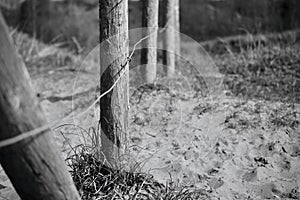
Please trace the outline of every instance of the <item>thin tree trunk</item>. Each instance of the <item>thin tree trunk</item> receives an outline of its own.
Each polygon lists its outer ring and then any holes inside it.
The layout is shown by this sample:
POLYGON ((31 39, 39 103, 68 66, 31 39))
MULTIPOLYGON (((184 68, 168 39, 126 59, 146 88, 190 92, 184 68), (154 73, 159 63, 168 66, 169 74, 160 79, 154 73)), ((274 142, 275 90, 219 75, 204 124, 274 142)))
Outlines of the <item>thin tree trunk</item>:
POLYGON ((100 64, 102 76, 100 86, 102 94, 112 86, 125 69, 125 73, 121 78, 112 91, 100 100, 100 120, 102 132, 101 137, 102 152, 103 152, 107 160, 114 166, 120 161, 120 157, 126 149, 128 126, 129 91, 128 89, 129 79, 129 68, 126 64, 128 53, 128 0, 119 1, 121 0, 99 0, 100 8, 100 64))
POLYGON ((174 28, 176 32, 175 33, 175 43, 176 61, 177 65, 179 63, 181 51, 181 47, 180 30, 180 0, 173 0, 175 1, 175 5, 174 14, 175 15, 174 20, 175 20, 174 24, 174 28))
POLYGON ((163 50, 164 48, 163 55, 163 63, 165 66, 165 72, 168 78, 169 77, 173 77, 175 73, 175 55, 176 51, 175 46, 175 42, 174 21, 174 11, 175 1, 173 0, 163 0, 163 2, 164 18, 163 16, 164 24, 163 22, 165 29, 164 33, 163 50))
MULTIPOLYGON (((8 176, 20 197, 24 200, 39 200, 43 199, 64 200, 75 200, 80 198, 70 175, 54 141, 50 131, 43 131, 45 132, 35 137, 31 137, 27 139, 12 145, 0 148, 0 163, 8 176)), ((31 84, 29 75, 23 63, 13 47, 8 34, 8 30, 0 13, 0 108, 0 140, 4 140, 37 128, 43 126, 46 122, 43 112, 36 97, 31 84)))
POLYGON ((49 0, 27 0, 21 4, 20 9, 19 20, 18 25, 20 30, 23 32, 30 34, 32 37, 37 38, 41 40, 47 40, 47 34, 48 34, 45 30, 45 26, 44 22, 48 21, 49 16, 51 1, 49 0))
POLYGON ((142 33, 143 31, 142 37, 146 37, 148 38, 144 40, 142 44, 143 49, 141 51, 141 63, 142 65, 140 69, 141 74, 142 78, 146 83, 150 83, 154 82, 156 78, 157 58, 157 38, 158 18, 158 14, 159 0, 143 0, 142 3, 142 26, 143 28, 142 33))

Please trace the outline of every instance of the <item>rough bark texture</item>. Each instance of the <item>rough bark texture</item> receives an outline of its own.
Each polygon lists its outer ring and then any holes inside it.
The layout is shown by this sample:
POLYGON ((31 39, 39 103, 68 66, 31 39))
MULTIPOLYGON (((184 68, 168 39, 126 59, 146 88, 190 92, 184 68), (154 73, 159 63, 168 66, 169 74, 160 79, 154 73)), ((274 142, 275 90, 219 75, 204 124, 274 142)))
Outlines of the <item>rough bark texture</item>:
POLYGON ((173 0, 175 1, 175 5, 174 8, 175 6, 174 13, 175 17, 174 18, 174 28, 176 32, 175 33, 175 44, 176 46, 175 45, 176 59, 176 63, 178 63, 180 59, 180 56, 179 56, 181 52, 181 46, 180 42, 181 44, 180 33, 180 0, 173 0))
POLYGON ((164 24, 163 22, 165 29, 164 34, 163 49, 164 47, 163 56, 163 63, 165 66, 165 70, 167 77, 173 77, 175 73, 175 55, 176 51, 175 47, 175 43, 174 20, 175 1, 173 0, 163 0, 163 2, 164 18, 163 16, 164 24))
MULTIPOLYGON (((39 200, 43 199, 64 200, 75 200, 80 198, 69 173, 67 171, 66 165, 60 154, 59 149, 54 142, 50 131, 46 131, 38 136, 29 138, 18 143, 0 149, 0 163, 8 176, 19 195, 24 200, 39 200)), ((0 12, 0 107, 0 140, 4 140, 15 136, 23 132, 26 132, 42 126, 46 123, 44 115, 30 82, 30 78, 24 64, 14 49, 9 37, 7 28, 0 12)))
POLYGON ((150 83, 154 82, 156 78, 157 58, 157 39, 158 17, 158 12, 159 0, 143 0, 142 3, 142 21, 143 33, 142 37, 146 37, 148 38, 144 40, 142 44, 143 49, 141 51, 141 63, 142 65, 140 69, 141 74, 142 78, 146 83, 150 83))
POLYGON ((100 86, 102 94, 109 89, 121 74, 121 70, 125 70, 125 73, 111 92, 101 99, 100 104, 100 120, 102 132, 101 137, 102 150, 106 158, 113 166, 119 162, 120 155, 122 155, 127 145, 128 118, 129 98, 129 92, 128 88, 129 80, 129 69, 128 65, 124 66, 126 62, 128 54, 128 1, 124 0, 99 0, 100 10, 100 64, 102 76, 100 86))

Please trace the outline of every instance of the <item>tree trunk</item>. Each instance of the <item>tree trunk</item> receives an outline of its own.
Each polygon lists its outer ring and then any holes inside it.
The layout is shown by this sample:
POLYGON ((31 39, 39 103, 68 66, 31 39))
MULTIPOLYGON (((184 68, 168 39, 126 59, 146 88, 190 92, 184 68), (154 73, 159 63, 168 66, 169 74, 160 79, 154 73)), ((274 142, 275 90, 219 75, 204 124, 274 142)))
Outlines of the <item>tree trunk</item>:
POLYGON ((173 0, 175 1, 175 5, 174 14, 175 15, 174 20, 174 28, 176 32, 175 33, 175 42, 176 62, 178 64, 180 59, 181 49, 180 28, 180 0, 173 0))
POLYGON ((142 38, 146 37, 148 38, 144 40, 142 44, 143 49, 141 51, 141 63, 142 65, 140 69, 142 79, 147 83, 151 83, 155 81, 156 77, 157 59, 157 39, 158 17, 158 12, 159 0, 143 0, 142 3, 142 23, 143 31, 142 38))
MULTIPOLYGON (((42 199, 65 200, 75 200, 80 198, 70 175, 67 171, 66 165, 59 152, 50 131, 45 131, 37 136, 29 138, 12 145, 0 148, 0 163, 8 176, 20 197, 24 200, 38 200, 42 199)), ((38 100, 35 94, 31 84, 29 75, 23 63, 12 45, 8 34, 8 30, 0 13, 0 108, 0 140, 4 140, 45 125, 46 121, 38 100)))
POLYGON ((101 93, 103 93, 111 87, 123 72, 125 72, 111 92, 110 92, 100 100, 100 120, 102 132, 101 137, 102 152, 103 152, 106 158, 113 167, 120 161, 120 157, 126 149, 128 126, 129 91, 129 67, 126 65, 128 53, 128 0, 119 1, 121 0, 99 0, 100 8, 100 50, 101 84, 100 82, 101 93))
POLYGON ((47 36, 47 31, 45 31, 45 22, 47 22, 50 16, 51 2, 50 0, 26 0, 21 4, 20 9, 20 13, 18 25, 19 29, 23 32, 27 33, 31 36, 40 40, 45 41, 47 40, 49 36, 47 36))
POLYGON ((163 55, 163 63, 165 66, 165 72, 168 78, 169 77, 173 77, 175 73, 175 52, 176 54, 175 44, 174 19, 175 13, 174 15, 175 5, 175 0, 163 0, 164 18, 163 16, 164 24, 163 22, 165 29, 164 33, 163 50, 164 48, 163 55))

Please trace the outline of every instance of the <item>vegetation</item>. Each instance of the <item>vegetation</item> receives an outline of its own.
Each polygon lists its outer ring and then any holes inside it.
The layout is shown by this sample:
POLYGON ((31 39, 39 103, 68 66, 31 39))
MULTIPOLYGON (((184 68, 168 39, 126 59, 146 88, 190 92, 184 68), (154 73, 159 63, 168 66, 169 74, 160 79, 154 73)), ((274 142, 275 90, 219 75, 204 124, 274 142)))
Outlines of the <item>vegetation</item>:
POLYGON ((123 166, 119 169, 107 167, 98 157, 97 154, 94 154, 92 149, 90 149, 85 146, 80 146, 72 150, 76 152, 76 153, 68 157, 66 161, 71 169, 71 173, 76 186, 80 193, 83 200, 97 199, 106 200, 116 199, 114 200, 123 199, 134 200, 136 199, 147 200, 151 199, 156 200, 174 200, 209 199, 208 195, 202 190, 188 187, 176 186, 176 183, 170 182, 164 185, 156 181, 151 174, 147 174, 134 171, 125 171, 123 166))
MULTIPOLYGON (((181 19, 180 17, 181 25, 180 29, 182 33, 190 36, 198 41, 203 41, 220 37, 242 34, 246 34, 247 31, 253 34, 273 32, 279 32, 292 29, 299 28, 299 8, 300 4, 298 0, 250 0, 246 2, 238 0, 215 1, 197 0, 186 0, 181 2, 181 19), (284 14, 289 13, 290 15, 284 14)), ((85 0, 80 1, 68 0, 62 1, 52 1, 51 8, 46 18, 39 16, 37 23, 40 27, 39 30, 44 32, 41 35, 44 42, 65 42, 65 46, 75 47, 72 37, 76 38, 82 47, 93 48, 99 41, 97 1, 85 0)), ((141 19, 140 2, 134 1, 129 1, 130 17, 130 28, 136 28, 141 26, 141 19)), ((11 26, 21 28, 25 26, 18 24, 19 18, 19 12, 14 10, 10 11, 2 8, 7 20, 11 26)), ((160 27, 163 27, 161 16, 159 20, 160 27)), ((25 32, 32 34, 32 29, 25 32)))
MULTIPOLYGON (((227 51, 212 53, 215 61, 220 70, 225 76, 225 83, 227 91, 227 95, 244 99, 242 102, 234 103, 235 109, 230 112, 224 123, 226 128, 235 130, 242 132, 253 127, 257 127, 264 126, 272 129, 283 128, 288 132, 299 127, 299 114, 294 107, 299 101, 299 93, 297 85, 299 85, 299 57, 296 55, 300 53, 299 42, 291 43, 286 40, 281 39, 259 46, 254 46, 250 43, 239 48, 224 44, 227 51), (262 119, 258 117, 261 112, 267 112, 267 124, 263 124, 262 119), (258 98, 262 100, 251 107, 251 102, 258 98), (296 81, 293 87, 291 79, 296 81), (276 86, 271 83, 277 83, 276 86), (282 101, 286 103, 277 103, 282 101)), ((151 175, 142 173, 136 168, 125 171, 120 168, 112 169, 106 166, 102 169, 103 163, 94 153, 93 150, 86 146, 76 148, 76 154, 69 155, 66 161, 70 168, 73 179, 77 188, 80 192, 83 199, 93 197, 103 199, 120 198, 127 199, 141 198, 172 199, 198 199, 196 198, 209 199, 212 191, 193 188, 179 184, 175 188, 173 183, 162 184, 153 179, 151 175), (108 185, 99 191, 93 187, 102 183, 108 185), (112 186, 112 190, 107 189, 112 186)), ((40 70, 44 67, 51 69, 51 63, 56 63, 57 68, 77 62, 79 58, 65 51, 34 41, 25 35, 18 33, 14 33, 13 36, 19 50, 22 55, 27 61, 29 70, 40 70), (51 54, 38 54, 39 51, 33 50, 29 56, 28 53, 34 43, 36 48, 46 53, 46 49, 52 49, 51 54), (59 57, 62 63, 57 62, 59 57)), ((213 105, 209 104, 198 105, 197 112, 202 115, 215 109, 213 105)), ((199 86, 199 79, 192 84, 195 91, 205 89, 205 84, 203 81, 199 86)), ((189 66, 181 67, 182 73, 190 73, 191 80, 195 73, 188 71, 189 66)), ((282 194, 282 196, 297 198, 299 197, 296 189, 292 194, 282 194)), ((263 165, 271 160, 266 158, 266 161, 258 157, 256 162, 263 165)), ((277 143, 273 145, 271 144, 270 148, 277 148, 277 143)), ((297 156, 297 151, 295 150, 292 155, 297 156)), ((188 48, 183 50, 188 52, 188 48)))
POLYGON ((243 97, 249 99, 262 99, 272 101, 279 101, 284 102, 299 103, 300 99, 299 78, 299 67, 300 63, 299 58, 299 44, 287 44, 280 43, 276 44, 267 44, 266 46, 248 47, 248 49, 242 50, 239 53, 229 52, 223 55, 214 56, 220 70, 225 76, 224 82, 228 90, 234 94, 232 95, 243 97))
MULTIPOLYGON (((256 169, 248 174, 243 174, 242 179, 250 182, 257 177, 257 168, 267 166, 272 162, 277 164, 278 160, 268 155, 274 152, 280 155, 285 154, 284 158, 299 156, 299 148, 289 141, 299 128, 299 112, 296 108, 300 102, 300 82, 299 59, 300 45, 296 35, 294 42, 279 36, 280 40, 253 40, 250 34, 250 40, 243 43, 240 39, 218 43, 218 52, 211 51, 212 56, 224 78, 225 92, 224 101, 216 102, 206 97, 209 91, 203 77, 192 70, 193 66, 184 61, 179 62, 175 72, 175 57, 168 57, 164 53, 163 62, 172 70, 167 70, 168 79, 157 83, 144 85, 135 90, 133 96, 137 97, 138 101, 131 103, 136 109, 142 101, 147 100, 143 96, 154 97, 161 95, 169 101, 160 110, 166 111, 168 115, 154 116, 164 124, 160 129, 168 139, 168 120, 176 111, 175 100, 185 101, 191 105, 193 99, 198 104, 192 110, 197 116, 197 120, 208 114, 216 112, 218 108, 228 106, 228 112, 222 125, 224 129, 236 131, 232 133, 233 137, 247 133, 250 138, 249 130, 255 131, 270 130, 263 135, 259 135, 259 139, 268 141, 266 153, 247 160, 256 169), (184 80, 179 76, 184 75, 190 79, 190 86, 184 86, 184 80), (283 131, 289 137, 286 142, 281 140, 283 131), (277 141, 273 141, 273 135, 277 141), (272 137, 266 135, 270 133, 272 137)), ((101 95, 113 86, 114 91, 100 100, 100 124, 103 131, 101 150, 99 144, 100 130, 87 131, 80 127, 88 136, 83 136, 85 140, 91 139, 92 145, 86 143, 75 146, 69 143, 71 150, 66 159, 74 182, 82 199, 160 199, 167 200, 212 199, 215 191, 225 183, 221 178, 210 178, 222 170, 220 162, 203 174, 197 174, 197 180, 202 183, 208 182, 209 187, 196 187, 192 184, 173 181, 170 173, 170 181, 164 184, 155 179, 151 174, 141 172, 140 167, 144 161, 135 163, 133 167, 129 161, 126 165, 120 161, 122 156, 134 156, 124 154, 127 143, 129 99, 129 91, 128 56, 127 31, 128 19, 126 2, 112 1, 100 1, 100 40, 103 44, 100 49, 101 77, 100 84, 101 95), (113 37, 107 43, 106 39, 113 37)), ((80 57, 59 49, 57 45, 48 46, 35 41, 22 34, 12 33, 15 42, 18 50, 31 70, 38 75, 42 68, 68 67, 78 61, 80 57)), ((27 177, 34 176, 35 183, 31 190, 44 186, 40 182, 40 177, 28 170, 22 168, 7 151, 3 151, 2 164, 10 177, 27 175, 27 177), (20 172, 16 173, 9 168, 15 166, 20 172)), ((32 193, 35 198, 45 197, 52 192, 56 199, 62 198, 56 187, 65 186, 70 198, 79 198, 72 183, 64 184, 60 178, 68 179, 68 174, 61 172, 63 177, 53 177, 57 182, 46 182, 51 190, 45 192, 42 188, 32 193)), ((41 172, 40 168, 44 163, 30 154, 43 153, 38 158, 43 157, 49 153, 55 158, 55 152, 42 136, 36 147, 29 151, 12 150, 15 156, 22 156, 29 160, 33 157, 32 163, 42 163, 33 169, 41 172), (38 152, 41 143, 45 151, 38 152)), ((235 158, 227 148, 231 145, 226 141, 216 139, 212 148, 222 161, 235 158)), ((283 192, 272 186, 271 193, 281 198, 299 199, 300 195, 299 188, 295 187, 288 192, 283 192)), ((173 0, 165 0, 167 10, 165 23, 167 29, 169 21, 174 25, 173 0)), ((174 47, 175 39, 173 33, 167 30, 165 48, 171 51, 179 51, 174 47)), ((142 114, 135 114, 133 123, 145 127, 151 120, 142 114)), ((182 154, 185 160, 202 159, 198 154, 193 155, 192 147, 188 147, 182 154)), ((27 199, 28 195, 24 189, 24 182, 13 182, 21 197, 27 199)), ((173 153, 180 157, 180 142, 172 140, 173 153)), ((31 88, 27 86, 29 98, 34 102, 38 101, 31 88)), ((63 166, 62 161, 57 157, 54 162, 46 167, 63 166)), ((17 80, 28 81, 20 71, 16 70, 17 80)), ((287 160, 281 168, 290 170, 292 164, 287 160)), ((140 137, 132 136, 130 142, 143 141, 140 137)), ((35 115, 41 116, 33 111, 41 112, 40 107, 29 110, 35 115)), ((3 116, 11 124, 15 123, 11 116, 3 116)), ((256 147, 256 141, 252 140, 251 146, 260 150, 261 146, 256 147)), ((6 110, 5 105, 14 99, 7 102, 1 103, 2 110, 6 110)), ((194 49, 185 48, 184 52, 190 54, 194 49)), ((37 117, 38 125, 42 124, 45 120, 37 117)), ((15 55, 15 53, 7 53, 2 49, 2 55, 15 55)), ((3 133, 13 133, 14 130, 4 129, 3 133)), ((199 143, 203 142, 195 134, 193 136, 199 143)), ((161 147, 161 141, 157 141, 155 148, 161 147)), ((190 114, 187 121, 192 121, 194 115, 190 114)), ((28 124, 31 129, 40 126, 28 124)), ((162 72, 158 70, 158 77, 162 76, 162 72)), ((157 136, 149 133, 151 139, 157 136)), ((194 127, 196 133, 201 128, 194 127)), ((60 99, 73 99, 72 96, 60 99)), ((1 41, 9 41, 7 37, 1 41)), ((240 197, 236 194, 236 198, 245 199, 240 197)), ((168 165, 172 161, 165 161, 168 165)), ((3 74, 4 80, 8 79, 3 74)), ((248 199, 253 199, 249 194, 248 199)), ((13 116, 18 114, 11 112, 13 116)), ((6 186, 0 185, 1 189, 6 186)))

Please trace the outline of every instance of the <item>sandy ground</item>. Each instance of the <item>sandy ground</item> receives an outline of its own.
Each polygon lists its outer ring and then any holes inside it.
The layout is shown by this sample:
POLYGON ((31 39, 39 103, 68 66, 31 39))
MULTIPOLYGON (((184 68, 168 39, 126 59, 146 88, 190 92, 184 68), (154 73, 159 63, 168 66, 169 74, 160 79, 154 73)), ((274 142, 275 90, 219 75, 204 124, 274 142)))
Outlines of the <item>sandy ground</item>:
MULTIPOLYGON (((300 136, 299 121, 300 105, 256 100, 244 100, 224 94, 217 97, 204 97, 196 95, 194 91, 184 87, 172 87, 172 83, 163 88, 159 84, 154 87, 141 87, 133 92, 131 97, 129 149, 132 167, 150 173, 160 182, 172 181, 186 185, 200 188, 209 193, 212 199, 300 199, 300 136)), ((95 97, 95 84, 98 79, 93 71, 75 73, 71 71, 59 71, 51 70, 32 78, 37 91, 41 94, 41 102, 48 120, 52 121, 69 113, 72 109, 76 112, 83 110, 95 97)), ((72 125, 65 125, 54 130, 53 134, 64 155, 68 153, 70 149, 69 145, 75 145, 84 142, 80 129, 72 125)), ((18 199, 18 198, 4 172, 0 168, 0 199, 18 199)), ((93 110, 80 117, 63 123, 66 124, 76 124, 86 129, 95 124, 95 111, 93 110)))
POLYGON ((165 181, 169 179, 202 188, 211 193, 212 199, 299 199, 300 170, 299 149, 299 123, 294 127, 276 123, 281 120, 288 120, 290 113, 297 113, 294 119, 299 119, 299 106, 295 108, 282 103, 273 103, 261 101, 245 101, 228 97, 212 100, 208 98, 193 98, 187 99, 173 98, 170 105, 170 97, 166 99, 167 94, 157 94, 157 90, 144 95, 142 102, 134 108, 135 112, 133 116, 131 139, 135 145, 131 150, 139 162, 143 161, 143 169, 151 172, 157 180, 165 181))

